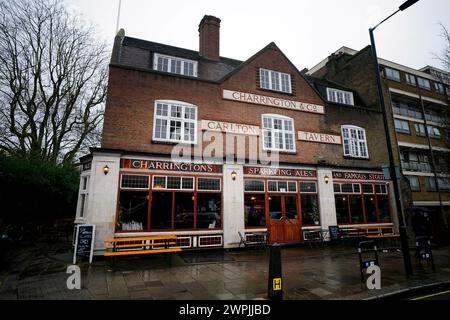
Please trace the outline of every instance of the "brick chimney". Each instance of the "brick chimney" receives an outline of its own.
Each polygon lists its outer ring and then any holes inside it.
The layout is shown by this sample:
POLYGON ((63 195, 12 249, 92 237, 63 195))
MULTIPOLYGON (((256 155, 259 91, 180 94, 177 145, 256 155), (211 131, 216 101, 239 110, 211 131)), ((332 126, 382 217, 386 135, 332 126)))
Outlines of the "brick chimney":
POLYGON ((221 20, 213 16, 205 15, 201 21, 199 25, 199 54, 204 58, 215 61, 219 61, 219 48, 220 28, 220 24, 221 20))

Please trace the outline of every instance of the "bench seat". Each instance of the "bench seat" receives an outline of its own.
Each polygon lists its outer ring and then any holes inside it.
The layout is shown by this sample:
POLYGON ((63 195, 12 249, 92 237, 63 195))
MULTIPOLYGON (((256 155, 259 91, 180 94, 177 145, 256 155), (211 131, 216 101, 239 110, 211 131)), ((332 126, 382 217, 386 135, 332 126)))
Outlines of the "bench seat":
POLYGON ((145 254, 165 253, 172 252, 179 252, 183 250, 180 248, 168 248, 166 249, 161 249, 141 250, 137 250, 121 251, 109 252, 105 252, 104 256, 122 256, 126 255, 145 254))

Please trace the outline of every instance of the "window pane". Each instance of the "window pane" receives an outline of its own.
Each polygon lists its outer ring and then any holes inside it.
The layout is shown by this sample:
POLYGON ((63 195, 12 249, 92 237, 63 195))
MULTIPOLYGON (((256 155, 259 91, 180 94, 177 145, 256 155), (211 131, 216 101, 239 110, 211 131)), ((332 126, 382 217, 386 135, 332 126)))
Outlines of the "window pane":
POLYGON ((270 149, 272 148, 272 132, 270 131, 264 130, 264 147, 270 149))
POLYGON ((317 195, 307 194, 302 194, 301 197, 301 204, 302 220, 302 224, 305 225, 318 225, 319 223, 319 219, 318 202, 317 195))
POLYGON ((208 228, 208 229, 221 227, 221 193, 197 193, 197 228, 208 228))
POLYGON ((268 191, 278 191, 277 188, 277 182, 275 181, 268 181, 268 191))
POLYGON ((154 176, 153 181, 153 188, 156 189, 165 189, 166 187, 166 177, 164 176, 154 176))
POLYGON ((268 70, 260 69, 260 75, 261 83, 261 87, 265 89, 270 89, 269 72, 268 70))
POLYGON ((163 119, 158 119, 157 117, 155 124, 155 138, 162 139, 166 139, 167 137, 167 120, 163 119))
POLYGON ((278 181, 278 191, 283 192, 289 191, 287 189, 287 182, 285 181, 278 181))
POLYGON ((391 220, 389 210, 389 205, 388 196, 386 195, 377 195, 377 202, 380 213, 380 222, 391 222, 391 220))
POLYGON ((190 229, 194 228, 194 214, 193 216, 194 208, 194 193, 188 192, 175 192, 174 216, 174 229, 190 229))
POLYGON ((194 189, 194 178, 190 177, 182 177, 182 189, 194 189))
POLYGON ((411 190, 414 191, 420 191, 420 185, 419 180, 417 176, 407 176, 411 190))
POLYGON ((293 138, 293 134, 287 133, 285 135, 285 146, 286 150, 294 150, 293 138))
POLYGON ((296 202, 297 197, 295 196, 285 196, 285 215, 287 219, 296 219, 298 218, 296 202))
POLYGON ((335 184, 333 185, 334 189, 335 194, 336 193, 340 193, 341 191, 341 185, 339 184, 335 184))
POLYGON ((292 181, 288 182, 288 191, 291 192, 296 192, 297 190, 296 186, 296 182, 290 182, 292 181))
POLYGON ((349 223, 348 201, 348 196, 344 195, 335 195, 336 212, 338 224, 349 223))
POLYGON ((149 187, 149 176, 137 175, 122 175, 121 189, 122 188, 135 188, 148 189, 149 187))
POLYGON ((358 195, 351 195, 353 196, 349 196, 350 202, 350 206, 352 223, 363 223, 363 214, 362 201, 362 197, 358 195))
POLYGON ((179 177, 174 177, 168 176, 167 179, 167 189, 181 189, 181 178, 179 177))
POLYGON ((366 212, 366 219, 368 223, 372 223, 377 222, 377 217, 375 201, 375 196, 373 195, 365 195, 364 198, 365 214, 366 212))
POLYGON ((170 139, 175 140, 181 140, 181 121, 170 121, 170 139))
POLYGON ((269 209, 270 219, 280 219, 282 216, 281 200, 282 200, 281 196, 275 196, 271 195, 270 197, 269 195, 269 209))
MULTIPOLYGON (((316 193, 317 191, 316 187, 316 183, 314 182, 300 182, 300 192, 316 193)), ((336 183, 335 186, 335 193, 336 191, 336 183)), ((337 192, 339 192, 338 190, 337 192)))
POLYGON ((198 178, 198 190, 220 190, 221 188, 220 183, 220 179, 206 178, 198 178))
POLYGON ((171 223, 172 217, 172 192, 152 192, 151 217, 151 229, 159 230, 162 229, 172 229, 171 223))
POLYGON ((280 74, 277 72, 272 71, 271 74, 271 85, 272 83, 271 89, 278 91, 280 91, 280 74))
POLYGON ((363 184, 363 192, 366 193, 374 193, 373 185, 371 184, 363 184))
POLYGON ((342 184, 341 186, 343 194, 344 193, 353 193, 353 185, 351 184, 342 184))
POLYGON ((86 216, 85 215, 85 212, 87 201, 88 194, 81 194, 80 197, 81 197, 80 202, 81 200, 79 216, 82 217, 86 216))
POLYGON ((88 184, 88 177, 86 176, 87 177, 83 177, 82 180, 82 190, 85 190, 83 191, 87 190, 88 184))
POLYGON ((119 204, 118 220, 116 225, 118 230, 147 230, 148 212, 148 192, 136 191, 132 192, 128 191, 120 191, 119 204))
POLYGON ((194 123, 192 122, 185 122, 184 125, 185 125, 184 130, 184 140, 187 141, 195 141, 194 133, 195 135, 194 128, 194 123))
POLYGON ((261 194, 244 194, 244 205, 245 223, 245 227, 260 227, 266 225, 265 216, 265 195, 261 194))
POLYGON ((258 180, 245 180, 244 183, 244 190, 247 191, 255 191, 264 192, 264 181, 258 180))

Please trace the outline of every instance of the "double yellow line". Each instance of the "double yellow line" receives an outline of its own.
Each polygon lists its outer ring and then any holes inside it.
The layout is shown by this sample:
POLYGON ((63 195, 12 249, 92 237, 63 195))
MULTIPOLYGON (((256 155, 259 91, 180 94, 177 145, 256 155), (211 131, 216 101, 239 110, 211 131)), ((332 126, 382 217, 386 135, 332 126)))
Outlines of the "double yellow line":
POLYGON ((446 290, 448 291, 445 291, 437 293, 424 296, 420 297, 418 297, 410 300, 419 300, 426 299, 432 297, 438 296, 443 294, 450 293, 450 290, 446 290))

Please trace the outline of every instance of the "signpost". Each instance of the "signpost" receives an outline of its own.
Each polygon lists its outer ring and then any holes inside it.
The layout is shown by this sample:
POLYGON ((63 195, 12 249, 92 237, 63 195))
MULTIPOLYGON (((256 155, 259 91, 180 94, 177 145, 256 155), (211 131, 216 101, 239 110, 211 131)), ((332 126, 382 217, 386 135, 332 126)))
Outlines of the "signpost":
POLYGON ((80 224, 76 226, 76 233, 74 253, 73 260, 73 264, 76 264, 77 257, 82 257, 89 258, 89 263, 92 263, 94 245, 95 231, 95 225, 91 224, 80 224))

